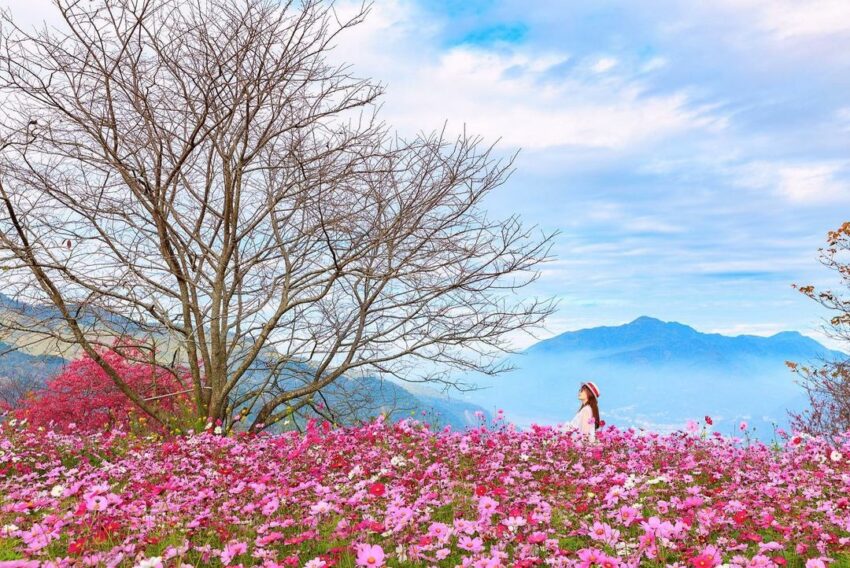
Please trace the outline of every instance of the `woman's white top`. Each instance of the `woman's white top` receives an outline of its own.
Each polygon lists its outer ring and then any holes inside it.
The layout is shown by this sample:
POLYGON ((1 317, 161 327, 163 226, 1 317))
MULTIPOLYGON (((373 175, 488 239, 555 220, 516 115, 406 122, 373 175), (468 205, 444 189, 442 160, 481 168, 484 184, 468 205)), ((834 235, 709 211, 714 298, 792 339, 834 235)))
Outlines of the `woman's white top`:
POLYGON ((588 440, 592 442, 595 441, 595 436, 596 430, 595 425, 595 421, 591 407, 588 405, 583 405, 572 419, 565 425, 581 432, 583 434, 587 436, 588 440))

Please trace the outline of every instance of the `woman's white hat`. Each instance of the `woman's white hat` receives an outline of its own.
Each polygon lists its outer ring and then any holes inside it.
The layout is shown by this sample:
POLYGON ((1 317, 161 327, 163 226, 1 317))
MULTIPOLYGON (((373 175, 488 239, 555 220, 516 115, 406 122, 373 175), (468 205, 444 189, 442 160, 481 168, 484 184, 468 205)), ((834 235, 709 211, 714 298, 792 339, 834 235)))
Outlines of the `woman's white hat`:
POLYGON ((582 386, 586 386, 590 391, 592 393, 594 397, 598 399, 600 397, 600 393, 599 389, 596 385, 596 384, 590 381, 582 382, 582 386))

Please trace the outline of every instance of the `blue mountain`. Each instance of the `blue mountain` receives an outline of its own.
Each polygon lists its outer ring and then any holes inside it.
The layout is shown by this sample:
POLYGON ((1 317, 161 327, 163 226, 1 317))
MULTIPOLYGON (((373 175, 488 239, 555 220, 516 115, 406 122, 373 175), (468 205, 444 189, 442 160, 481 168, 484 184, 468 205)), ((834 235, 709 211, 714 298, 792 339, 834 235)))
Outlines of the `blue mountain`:
POLYGON ((517 369, 499 377, 476 377, 471 380, 483 388, 470 394, 468 399, 490 410, 498 408, 505 410, 507 417, 522 426, 532 423, 551 424, 570 419, 577 408, 576 392, 582 380, 594 380, 601 388, 600 405, 604 419, 619 426, 665 431, 681 427, 687 420, 712 415, 717 429, 728 434, 743 420, 755 427, 757 437, 771 438, 774 426, 788 427, 788 410, 797 411, 804 407, 807 398, 784 362, 812 363, 847 358, 846 354, 828 349, 816 341, 796 332, 784 332, 768 337, 747 335, 729 336, 700 332, 689 326, 644 316, 621 326, 598 327, 565 333, 538 343, 508 360, 517 369))
POLYGON ((12 345, 0 341, 0 401, 10 405, 15 405, 26 388, 41 386, 48 378, 58 373, 67 362, 59 356, 47 355, 32 355, 17 349, 12 345), (15 388, 16 384, 25 388, 15 388))

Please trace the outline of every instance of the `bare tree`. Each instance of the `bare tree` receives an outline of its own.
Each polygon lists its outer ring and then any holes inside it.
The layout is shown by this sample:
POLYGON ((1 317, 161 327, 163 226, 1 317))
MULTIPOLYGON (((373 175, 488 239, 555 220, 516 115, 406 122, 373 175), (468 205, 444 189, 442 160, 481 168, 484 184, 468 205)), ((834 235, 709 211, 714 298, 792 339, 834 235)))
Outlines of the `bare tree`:
POLYGON ((515 291, 536 278, 540 263, 548 259, 552 236, 524 227, 517 218, 490 219, 481 205, 485 197, 508 178, 513 160, 500 160, 475 137, 448 138, 443 132, 402 140, 377 119, 376 103, 382 88, 327 59, 336 37, 364 19, 367 8, 341 21, 333 6, 310 0, 299 3, 259 0, 53 0, 64 26, 26 32, 7 13, 0 21, 0 101, 13 137, 0 158, 0 249, 6 258, 2 289, 26 308, 2 321, 11 333, 70 347, 94 357, 126 395, 161 424, 181 427, 128 387, 98 352, 120 335, 144 339, 152 360, 167 368, 188 366, 197 421, 221 418, 229 427, 234 412, 250 413, 252 429, 270 425, 313 402, 314 394, 352 370, 411 380, 452 380, 452 371, 497 372, 511 333, 534 328, 554 309, 550 300, 518 300, 515 291))
MULTIPOLYGON (((816 364, 791 362, 786 363, 798 376, 809 398, 809 408, 800 413, 791 413, 792 425, 801 431, 828 436, 850 431, 850 360, 821 361, 816 364)), ((824 328, 827 335, 845 344, 850 343, 850 297, 838 290, 818 290, 812 284, 794 287, 833 313, 824 328)), ((845 289, 850 286, 850 222, 845 222, 841 227, 827 234, 827 247, 819 249, 819 259, 822 264, 839 275, 841 284, 845 289)))

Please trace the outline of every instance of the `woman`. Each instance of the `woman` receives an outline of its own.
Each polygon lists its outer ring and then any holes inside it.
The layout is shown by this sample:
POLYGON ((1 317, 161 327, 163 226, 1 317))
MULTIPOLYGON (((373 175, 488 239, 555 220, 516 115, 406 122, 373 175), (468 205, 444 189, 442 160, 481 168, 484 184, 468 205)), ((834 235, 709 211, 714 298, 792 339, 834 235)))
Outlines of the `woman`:
POLYGON ((589 441, 594 442, 596 439, 595 431, 600 427, 600 416, 597 401, 600 395, 598 387, 591 381, 583 382, 578 393, 578 398, 581 403, 581 407, 571 421, 566 425, 578 430, 587 437, 589 441))

